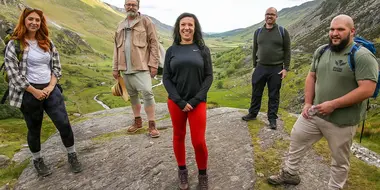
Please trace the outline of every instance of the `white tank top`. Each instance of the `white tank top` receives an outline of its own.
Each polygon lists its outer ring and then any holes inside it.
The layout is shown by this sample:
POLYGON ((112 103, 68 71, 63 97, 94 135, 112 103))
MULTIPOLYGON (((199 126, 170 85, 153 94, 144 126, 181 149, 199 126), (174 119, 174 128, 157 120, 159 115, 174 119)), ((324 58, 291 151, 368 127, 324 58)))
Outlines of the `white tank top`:
POLYGON ((27 41, 29 45, 29 50, 27 58, 27 68, 26 77, 29 83, 40 84, 45 84, 50 82, 51 78, 51 74, 50 63, 51 57, 49 52, 44 52, 44 50, 39 47, 37 41, 33 41, 27 40, 27 41))

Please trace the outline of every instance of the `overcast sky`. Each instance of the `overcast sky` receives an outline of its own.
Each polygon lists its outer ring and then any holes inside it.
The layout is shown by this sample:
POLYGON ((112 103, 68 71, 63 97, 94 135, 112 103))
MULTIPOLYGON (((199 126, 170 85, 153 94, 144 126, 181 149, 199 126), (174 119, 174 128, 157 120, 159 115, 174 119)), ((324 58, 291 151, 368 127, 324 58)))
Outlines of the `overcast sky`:
MULTIPOLYGON (((166 24, 173 26, 177 17, 184 12, 189 12, 195 14, 198 18, 204 32, 222 32, 240 28, 244 28, 252 25, 264 20, 265 12, 267 8, 272 6, 276 8, 280 11, 281 9, 298 5, 311 0, 140 0, 140 12, 153 17, 166 24)), ((119 7, 124 7, 125 0, 103 0, 103 1, 119 7)))

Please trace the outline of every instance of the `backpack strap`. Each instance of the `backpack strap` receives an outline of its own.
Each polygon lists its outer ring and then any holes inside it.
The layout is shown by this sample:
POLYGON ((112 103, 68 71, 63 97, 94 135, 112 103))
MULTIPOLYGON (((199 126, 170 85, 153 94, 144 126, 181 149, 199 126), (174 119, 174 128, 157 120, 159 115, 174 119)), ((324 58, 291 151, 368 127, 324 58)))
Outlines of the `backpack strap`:
POLYGON ((258 36, 261 32, 263 28, 261 27, 260 27, 256 30, 255 35, 257 39, 258 36))
POLYGON ((24 49, 22 45, 19 40, 14 40, 15 46, 15 52, 19 61, 23 60, 22 59, 23 53, 23 49, 24 49))
POLYGON ((318 53, 317 61, 319 62, 321 57, 326 50, 329 49, 329 45, 327 44, 326 43, 323 47, 318 53))
POLYGON ((350 51, 349 56, 348 63, 352 71, 355 71, 355 53, 359 50, 361 46, 359 44, 355 43, 352 47, 350 51))
MULTIPOLYGON (((19 61, 22 59, 22 55, 23 49, 22 45, 21 45, 19 40, 14 40, 15 48, 15 52, 19 61)), ((5 73, 5 62, 3 62, 3 63, 0 67, 0 71, 4 69, 3 73, 5 73)), ((6 46, 3 51, 4 51, 4 55, 5 54, 6 46)))
POLYGON ((5 68, 4 70, 5 66, 5 62, 4 61, 0 67, 0 71, 2 71, 4 68, 3 74, 5 72, 5 68))
MULTIPOLYGON (((284 38, 285 32, 285 31, 284 27, 278 25, 278 30, 282 38, 284 38)), ((255 33, 256 37, 260 34, 263 28, 264 27, 259 27, 256 31, 255 33)))
POLYGON ((278 25, 278 29, 280 34, 281 34, 282 38, 284 39, 285 34, 285 30, 284 27, 278 25))
POLYGON ((315 69, 317 69, 320 59, 324 52, 328 49, 329 49, 329 45, 328 44, 324 44, 326 45, 322 45, 324 46, 321 48, 316 56, 317 56, 315 59, 315 69))

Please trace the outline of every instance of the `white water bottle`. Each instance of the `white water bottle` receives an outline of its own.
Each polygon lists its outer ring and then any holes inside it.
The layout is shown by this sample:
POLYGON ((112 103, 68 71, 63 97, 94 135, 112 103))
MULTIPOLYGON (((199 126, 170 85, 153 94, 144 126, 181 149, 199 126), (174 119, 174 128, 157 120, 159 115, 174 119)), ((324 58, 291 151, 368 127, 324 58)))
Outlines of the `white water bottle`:
POLYGON ((314 105, 312 106, 310 106, 312 107, 308 109, 308 114, 309 116, 313 116, 316 115, 317 112, 317 108, 316 110, 314 105))

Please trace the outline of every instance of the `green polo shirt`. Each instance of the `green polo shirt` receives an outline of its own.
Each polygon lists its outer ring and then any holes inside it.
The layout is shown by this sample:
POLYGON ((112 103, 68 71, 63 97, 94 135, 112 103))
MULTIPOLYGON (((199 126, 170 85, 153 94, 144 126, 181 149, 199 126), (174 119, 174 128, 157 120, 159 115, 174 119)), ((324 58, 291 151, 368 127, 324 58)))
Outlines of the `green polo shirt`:
MULTIPOLYGON (((370 51, 363 47, 360 48, 355 54, 355 72, 352 71, 348 63, 350 50, 354 44, 351 44, 342 51, 340 52, 333 52, 328 49, 323 53, 318 64, 315 60, 321 47, 316 50, 310 72, 316 72, 315 95, 313 103, 315 105, 341 97, 345 95, 358 87, 357 81, 364 80, 371 80, 377 82, 378 78, 378 64, 376 58, 370 51)), ((334 110, 330 115, 325 116, 317 115, 325 120, 342 127, 356 125, 363 119, 366 107, 366 103, 365 101, 358 103, 351 106, 334 110)))

